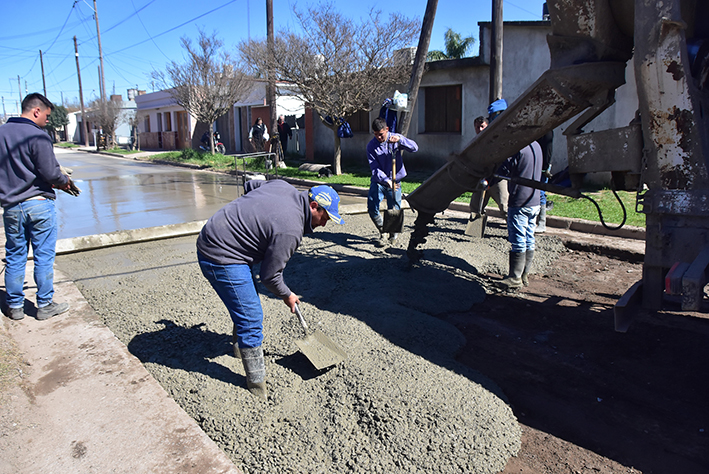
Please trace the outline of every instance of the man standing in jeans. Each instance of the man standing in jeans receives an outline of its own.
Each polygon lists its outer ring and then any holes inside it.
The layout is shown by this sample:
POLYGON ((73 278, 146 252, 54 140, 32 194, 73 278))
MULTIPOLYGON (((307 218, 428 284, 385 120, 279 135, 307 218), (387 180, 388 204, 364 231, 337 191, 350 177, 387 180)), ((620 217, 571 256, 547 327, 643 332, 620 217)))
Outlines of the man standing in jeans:
POLYGON ((24 296, 23 288, 29 245, 32 246, 34 261, 34 280, 37 286, 36 299, 38 320, 44 320, 65 312, 69 309, 68 303, 53 303, 53 271, 57 234, 55 195, 53 188, 68 190, 71 186, 71 180, 62 172, 54 154, 52 140, 42 129, 47 123, 54 106, 47 98, 40 94, 35 93, 27 95, 22 102, 22 113, 20 117, 12 117, 0 129, 0 203, 3 209, 3 217, 6 239, 5 256, 6 262, 5 273, 6 305, 3 309, 5 314, 13 320, 24 319, 24 296))
MULTIPOLYGON (((412 140, 402 135, 390 132, 385 120, 379 116, 372 122, 372 129, 374 136, 367 146, 367 154, 371 172, 371 179, 367 206, 369 215, 379 232, 379 236, 375 244, 379 247, 384 247, 386 243, 383 232, 384 219, 380 212, 381 201, 386 197, 388 209, 401 209, 401 186, 400 182, 407 174, 401 154, 402 150, 412 153, 418 151, 418 145, 412 140), (392 176, 392 164, 396 159, 396 176, 392 176)), ((395 232, 389 235, 389 241, 392 245, 397 237, 395 232)))

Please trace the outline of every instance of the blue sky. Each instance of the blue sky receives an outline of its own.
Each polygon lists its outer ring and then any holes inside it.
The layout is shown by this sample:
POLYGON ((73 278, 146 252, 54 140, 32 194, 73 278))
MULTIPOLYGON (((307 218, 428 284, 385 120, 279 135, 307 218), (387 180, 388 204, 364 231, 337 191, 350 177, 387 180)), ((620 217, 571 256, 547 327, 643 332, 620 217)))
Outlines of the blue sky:
MULTIPOLYGON (((196 38, 200 27, 208 33, 215 31, 229 49, 235 49, 239 42, 250 37, 256 39, 266 36, 266 0, 96 0, 104 59, 107 92, 125 95, 127 89, 136 87, 149 92, 153 90, 150 78, 151 70, 161 70, 170 60, 183 61, 183 51, 180 45, 180 36, 196 38)), ((4 1, 0 21, 0 92, 7 113, 15 113, 20 92, 43 92, 42 70, 39 51, 42 52, 48 99, 58 104, 63 101, 78 102, 79 91, 74 52, 73 36, 77 36, 84 100, 88 102, 98 97, 100 88, 98 78, 99 54, 92 0, 40 0, 26 2, 4 1)), ((449 27, 463 35, 477 38, 474 50, 477 54, 478 21, 490 21, 492 0, 439 0, 430 49, 443 49, 443 34, 449 27)), ((395 11, 422 20, 427 0, 408 0, 404 2, 359 1, 335 1, 336 8, 344 15, 355 19, 366 17, 373 6, 386 16, 395 11)), ((543 0, 504 0, 504 21, 541 20, 543 0)), ((273 0, 275 32, 297 28, 292 7, 302 9, 320 2, 296 0, 273 0)))

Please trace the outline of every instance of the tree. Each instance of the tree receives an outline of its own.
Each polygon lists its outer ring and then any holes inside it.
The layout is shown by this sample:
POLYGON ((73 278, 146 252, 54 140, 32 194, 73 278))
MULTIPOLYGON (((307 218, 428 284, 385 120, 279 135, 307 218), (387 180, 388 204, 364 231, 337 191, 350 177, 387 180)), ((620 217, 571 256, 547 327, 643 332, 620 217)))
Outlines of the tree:
POLYGON ((427 55, 428 60, 434 61, 448 59, 459 59, 466 57, 466 53, 475 42, 475 40, 472 36, 464 38, 462 38, 460 34, 455 32, 450 28, 448 28, 444 36, 444 42, 445 52, 438 50, 430 50, 427 55))
POLYGON ((277 33, 272 55, 268 54, 266 40, 251 40, 242 42, 239 47, 243 62, 250 65, 255 71, 265 72, 271 67, 279 81, 284 82, 317 113, 322 123, 333 132, 335 143, 333 162, 333 172, 341 175, 341 148, 337 130, 348 117, 361 110, 371 110, 371 104, 381 101, 394 85, 408 83, 411 67, 411 55, 399 50, 412 44, 418 32, 418 22, 395 13, 382 21, 380 11, 371 10, 369 17, 356 23, 338 13, 331 2, 312 7, 304 12, 293 9, 300 24, 302 33, 288 31, 277 33))
POLYGON ((121 119, 122 103, 117 101, 97 99, 90 103, 86 114, 88 120, 99 127, 102 131, 102 135, 106 141, 104 145, 107 149, 115 147, 115 134, 121 119))
MULTIPOLYGON (((214 122, 232 108, 234 103, 246 97, 253 87, 253 80, 244 73, 242 67, 226 52, 222 50, 223 42, 216 37, 216 32, 208 37, 201 29, 196 47, 187 36, 180 38, 188 59, 182 65, 174 61, 166 66, 166 71, 153 71, 152 76, 161 88, 166 89, 175 101, 199 121, 210 125, 212 131, 214 122)), ((211 154, 215 153, 213 136, 210 132, 210 144, 211 154)))
POLYGON ((59 105, 54 107, 48 119, 49 120, 47 124, 46 129, 52 133, 54 142, 57 142, 56 132, 70 123, 69 122, 67 109, 63 106, 59 105))

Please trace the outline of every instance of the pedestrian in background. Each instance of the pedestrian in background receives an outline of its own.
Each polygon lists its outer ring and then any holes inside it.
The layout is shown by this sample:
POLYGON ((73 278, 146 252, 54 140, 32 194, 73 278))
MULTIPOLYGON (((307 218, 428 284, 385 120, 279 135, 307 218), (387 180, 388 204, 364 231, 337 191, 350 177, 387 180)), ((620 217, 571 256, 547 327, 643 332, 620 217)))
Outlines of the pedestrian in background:
POLYGON ((288 123, 285 120, 284 116, 280 114, 277 124, 279 136, 284 155, 287 151, 289 138, 292 138, 292 130, 288 123))
POLYGON ((20 320, 24 318, 25 295, 23 289, 29 245, 32 247, 34 263, 34 280, 37 286, 36 296, 37 320, 44 320, 63 313, 69 309, 68 303, 54 303, 53 270, 56 250, 57 226, 54 188, 68 190, 72 187, 71 179, 62 172, 54 154, 52 139, 42 129, 47 123, 54 106, 47 98, 37 92, 26 96, 22 102, 22 113, 20 117, 12 117, 0 129, 0 203, 3 209, 3 220, 6 238, 5 253, 6 264, 5 273, 6 298, 4 313, 13 320, 20 320))
POLYGON ((256 120, 249 133, 249 139, 251 143, 255 150, 259 152, 265 150, 265 144, 269 139, 269 135, 265 125, 264 125, 262 120, 259 116, 256 120))

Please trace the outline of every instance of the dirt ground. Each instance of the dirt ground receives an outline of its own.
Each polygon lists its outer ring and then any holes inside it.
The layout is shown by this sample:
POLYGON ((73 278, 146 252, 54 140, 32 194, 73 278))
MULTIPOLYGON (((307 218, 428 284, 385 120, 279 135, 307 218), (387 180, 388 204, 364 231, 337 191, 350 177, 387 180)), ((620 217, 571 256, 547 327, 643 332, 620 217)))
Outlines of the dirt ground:
POLYGON ((75 281, 93 308, 163 386, 245 472, 432 472, 585 474, 590 473, 709 473, 709 406, 706 402, 709 320, 699 315, 642 312, 625 335, 613 332, 613 304, 641 275, 641 264, 568 249, 555 236, 539 236, 536 272, 529 287, 515 294, 500 293, 492 284, 506 270, 508 246, 502 226, 491 223, 487 239, 474 241, 464 235, 465 220, 453 217, 437 219, 436 231, 429 236, 421 265, 410 269, 404 255, 406 238, 384 251, 373 248, 371 224, 365 216, 348 216, 346 226, 329 226, 306 239, 286 270, 286 281, 303 299, 305 316, 345 348, 350 357, 343 365, 322 373, 314 372, 292 342, 300 335, 282 303, 264 294, 267 370, 271 399, 263 405, 243 390, 243 369, 231 354, 229 317, 195 265, 194 239, 187 238, 127 246, 59 257, 56 264, 75 281))

